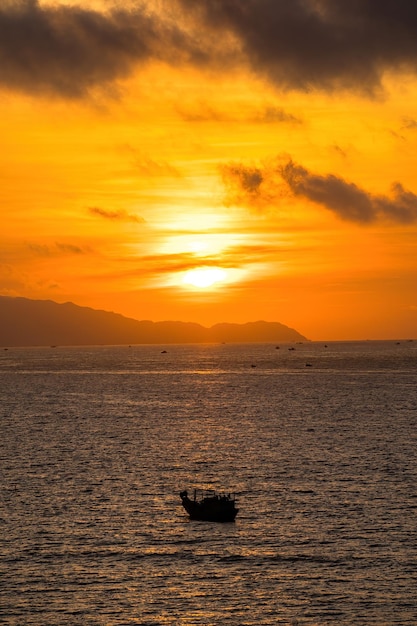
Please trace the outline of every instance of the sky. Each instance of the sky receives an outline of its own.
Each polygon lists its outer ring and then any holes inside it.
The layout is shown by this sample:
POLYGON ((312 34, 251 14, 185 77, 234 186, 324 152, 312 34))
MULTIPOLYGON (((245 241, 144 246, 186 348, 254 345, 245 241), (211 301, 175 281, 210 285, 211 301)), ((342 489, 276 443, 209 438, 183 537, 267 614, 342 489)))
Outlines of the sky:
POLYGON ((2 215, 0 246, 0 295, 64 302, 115 312, 137 319, 193 321, 208 327, 219 322, 277 321, 294 328, 311 340, 400 339, 417 338, 417 67, 417 3, 412 0, 155 0, 114 2, 110 0, 1 0, 0 9, 0 203, 2 215))

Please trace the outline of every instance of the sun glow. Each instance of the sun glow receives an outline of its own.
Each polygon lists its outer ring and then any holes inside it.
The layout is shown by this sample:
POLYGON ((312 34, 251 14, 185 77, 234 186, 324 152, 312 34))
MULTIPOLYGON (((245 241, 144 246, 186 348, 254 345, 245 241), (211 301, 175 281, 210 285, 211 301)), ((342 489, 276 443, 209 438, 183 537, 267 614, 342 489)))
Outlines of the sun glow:
POLYGON ((212 286, 217 283, 225 281, 226 276, 226 272, 219 268, 201 268, 187 271, 182 279, 184 284, 203 289, 212 286))

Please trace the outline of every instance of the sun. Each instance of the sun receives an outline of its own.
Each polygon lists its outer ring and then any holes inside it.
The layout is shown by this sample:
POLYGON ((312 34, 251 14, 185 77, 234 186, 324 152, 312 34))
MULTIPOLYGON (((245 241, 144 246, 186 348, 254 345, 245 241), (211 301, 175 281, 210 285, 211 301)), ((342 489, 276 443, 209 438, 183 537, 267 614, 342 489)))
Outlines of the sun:
POLYGON ((203 289, 210 287, 217 283, 224 281, 226 277, 226 272, 219 268, 200 268, 187 271, 184 276, 183 281, 184 284, 203 289))

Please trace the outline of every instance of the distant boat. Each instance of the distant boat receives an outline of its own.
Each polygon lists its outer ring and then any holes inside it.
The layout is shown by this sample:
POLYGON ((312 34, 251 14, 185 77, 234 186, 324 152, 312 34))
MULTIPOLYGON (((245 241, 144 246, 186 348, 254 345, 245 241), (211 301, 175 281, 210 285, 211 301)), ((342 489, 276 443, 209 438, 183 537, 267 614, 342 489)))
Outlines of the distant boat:
POLYGON ((182 501, 182 505, 189 515, 190 519, 195 520, 215 522, 233 522, 239 510, 235 505, 235 495, 217 494, 214 490, 206 491, 195 489, 193 499, 190 499, 186 490, 182 491, 180 495, 182 501))

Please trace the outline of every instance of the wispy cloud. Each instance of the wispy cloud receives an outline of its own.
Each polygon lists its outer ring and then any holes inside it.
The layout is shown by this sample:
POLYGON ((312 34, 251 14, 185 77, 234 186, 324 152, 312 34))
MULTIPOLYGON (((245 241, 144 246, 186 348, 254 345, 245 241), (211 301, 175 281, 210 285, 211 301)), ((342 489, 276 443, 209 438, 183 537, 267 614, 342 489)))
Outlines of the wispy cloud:
POLYGON ((82 248, 76 245, 65 243, 61 243, 57 242, 56 245, 57 249, 67 254, 74 254, 76 255, 80 254, 84 254, 85 252, 82 248))
POLYGON ((246 122, 253 124, 287 124, 292 125, 303 124, 303 120, 282 108, 271 104, 260 108, 255 111, 249 112, 245 111, 243 107, 231 113, 217 109, 206 102, 198 102, 192 106, 181 104, 177 106, 177 110, 182 119, 187 122, 225 122, 228 124, 246 122))
POLYGON ((243 109, 232 112, 221 111, 203 101, 193 106, 178 105, 177 109, 182 119, 188 122, 205 122, 236 123, 247 122, 257 124, 281 124, 296 125, 303 124, 303 120, 280 107, 273 105, 267 105, 249 113, 243 109))
POLYGON ((341 219, 362 224, 385 220, 395 223, 409 224, 417 222, 417 195, 407 190, 398 182, 393 182, 389 195, 373 194, 355 184, 333 174, 322 175, 313 173, 306 168, 289 160, 275 159, 264 165, 259 167, 233 163, 220 167, 227 191, 227 203, 237 203, 258 208, 275 204, 286 195, 303 198, 331 211, 341 219))
POLYGON ((178 104, 176 108, 180 116, 184 121, 193 123, 194 122, 200 123, 201 122, 225 122, 229 123, 236 121, 236 117, 227 112, 222 111, 212 106, 206 102, 199 102, 193 105, 191 105, 182 103, 178 104))
POLYGON ((55 257, 63 255, 81 255, 86 254, 89 250, 84 249, 77 245, 66 243, 55 242, 55 245, 40 244, 32 242, 27 244, 27 247, 34 256, 47 258, 51 257, 55 257))
POLYGON ((417 122, 415 119, 408 117, 404 117, 402 121, 403 121, 402 128, 404 130, 417 130, 417 122))
POLYGON ((137 155, 133 161, 133 165, 136 171, 142 175, 149 177, 171 177, 180 178, 181 174, 179 170, 170 164, 164 161, 158 161, 142 155, 137 155))
POLYGON ((141 223, 145 222, 144 218, 138 216, 130 213, 124 210, 111 211, 98 207, 88 207, 88 210, 91 214, 107 220, 128 222, 141 223))
POLYGON ((251 118, 251 121, 266 124, 283 124, 296 125, 303 124, 303 120, 280 107, 269 105, 262 109, 251 118))
MULTIPOLYGON (((240 269, 249 265, 277 259, 280 254, 284 255, 287 249, 285 243, 278 249, 275 241, 263 241, 259 245, 241 244, 228 246, 218 254, 197 255, 189 252, 185 252, 166 254, 140 255, 130 258, 129 268, 110 275, 114 278, 127 278, 131 277, 152 278, 175 275, 203 267, 207 268, 240 269)), ((106 273, 107 278, 111 276, 106 273)))

